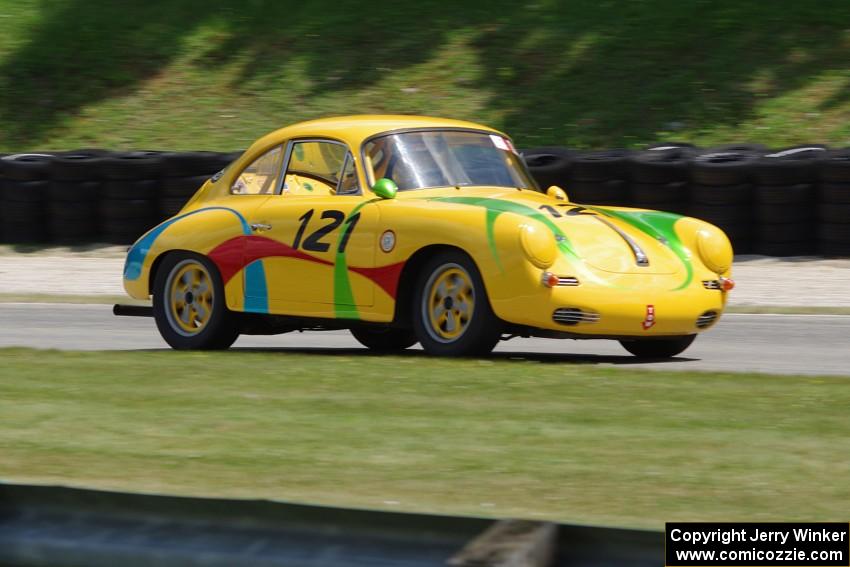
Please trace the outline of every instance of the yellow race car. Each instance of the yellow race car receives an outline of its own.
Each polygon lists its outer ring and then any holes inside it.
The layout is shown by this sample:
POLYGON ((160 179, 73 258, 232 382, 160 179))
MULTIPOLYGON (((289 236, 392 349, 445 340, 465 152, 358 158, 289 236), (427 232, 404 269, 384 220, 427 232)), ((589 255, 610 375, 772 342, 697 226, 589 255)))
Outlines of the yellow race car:
MULTIPOLYGON (((732 248, 722 230, 699 220, 662 212, 573 204, 558 186, 541 192, 507 135, 482 125, 453 120, 408 116, 355 116, 315 120, 283 128, 258 139, 241 157, 206 182, 179 213, 143 235, 128 252, 124 272, 124 289, 135 299, 153 298, 152 313, 162 337, 177 350, 227 348, 241 334, 272 334, 300 330, 348 329, 366 347, 387 352, 420 344, 429 354, 470 355, 488 353, 500 339, 511 336, 619 340, 628 351, 640 357, 668 357, 678 354, 721 316, 731 287, 732 248)), ((116 305, 116 314, 129 314, 127 309, 116 305)))

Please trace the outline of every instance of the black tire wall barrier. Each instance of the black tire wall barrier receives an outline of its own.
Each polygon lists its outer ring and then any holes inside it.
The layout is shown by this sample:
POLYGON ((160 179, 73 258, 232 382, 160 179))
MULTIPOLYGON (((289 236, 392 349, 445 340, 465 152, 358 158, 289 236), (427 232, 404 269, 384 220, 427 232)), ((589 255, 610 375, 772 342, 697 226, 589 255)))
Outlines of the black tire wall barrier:
POLYGON ((64 152, 37 152, 0 156, 0 243, 77 243, 100 242, 123 244, 131 243, 153 226, 178 212, 211 175, 222 169, 242 153, 137 151, 133 152, 112 152, 96 149, 81 149, 64 152))
MULTIPOLYGON (((673 142, 652 145, 643 150, 577 151, 562 147, 529 148, 521 152, 533 176, 544 189, 553 184, 565 188, 571 200, 579 203, 628 206, 669 211, 701 218, 722 227, 732 239, 737 253, 757 253, 776 256, 819 254, 830 256, 850 256, 850 148, 829 149, 819 143, 774 150, 758 144, 735 144, 703 149, 685 143, 673 142)), ((0 155, 0 243, 82 243, 86 242, 131 243, 152 226, 175 214, 209 177, 236 159, 242 152, 110 152, 91 148, 69 151, 0 155)))
POLYGON ((831 150, 817 143, 772 150, 760 144, 731 144, 703 150, 686 143, 670 142, 653 145, 638 151, 581 152, 559 147, 534 148, 521 151, 530 171, 544 189, 551 185, 558 185, 566 190, 571 200, 579 203, 617 205, 668 211, 700 218, 721 227, 732 240, 736 253, 754 253, 775 256, 789 256, 819 254, 827 256, 850 256, 850 148, 831 150))

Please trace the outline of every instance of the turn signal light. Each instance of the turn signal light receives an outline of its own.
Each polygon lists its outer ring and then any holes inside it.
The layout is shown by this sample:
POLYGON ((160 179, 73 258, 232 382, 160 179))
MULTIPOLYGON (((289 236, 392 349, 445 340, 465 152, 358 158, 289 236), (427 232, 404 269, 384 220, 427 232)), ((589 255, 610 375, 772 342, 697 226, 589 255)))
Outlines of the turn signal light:
POLYGON ((720 277, 719 280, 721 289, 724 291, 731 291, 735 286, 734 280, 730 278, 720 277))
POLYGON ((543 272, 541 280, 543 285, 550 288, 557 286, 559 283, 559 279, 557 275, 553 273, 547 271, 543 272))

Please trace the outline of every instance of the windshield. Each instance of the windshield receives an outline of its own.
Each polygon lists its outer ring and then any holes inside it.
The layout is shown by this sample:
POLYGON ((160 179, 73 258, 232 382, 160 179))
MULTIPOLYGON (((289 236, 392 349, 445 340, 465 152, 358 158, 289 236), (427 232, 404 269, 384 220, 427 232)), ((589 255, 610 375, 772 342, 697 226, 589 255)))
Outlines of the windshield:
POLYGON ((449 186, 492 186, 531 189, 538 190, 536 185, 516 153, 510 141, 500 135, 466 131, 447 131, 419 131, 387 135, 370 140, 364 148, 366 166, 371 169, 373 179, 388 178, 394 181, 400 191, 449 186))

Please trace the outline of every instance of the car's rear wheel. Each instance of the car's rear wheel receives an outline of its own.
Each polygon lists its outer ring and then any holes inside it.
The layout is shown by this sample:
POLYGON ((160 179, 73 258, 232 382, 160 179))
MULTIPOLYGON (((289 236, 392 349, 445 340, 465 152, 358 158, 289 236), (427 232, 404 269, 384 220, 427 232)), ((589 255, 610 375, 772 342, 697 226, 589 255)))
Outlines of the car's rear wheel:
POLYGON ((404 329, 398 329, 386 327, 382 328, 371 328, 358 327, 349 329, 354 338, 364 346, 376 352, 392 352, 401 351, 410 347, 419 342, 412 331, 404 329))
POLYGON ((621 345, 630 353, 640 358, 669 358, 677 355, 681 353, 691 345, 695 339, 697 335, 686 335, 682 336, 660 339, 648 339, 620 340, 621 345))
POLYGON ((174 349, 226 349, 238 338, 238 329, 232 313, 226 307, 224 289, 219 272, 211 261, 199 255, 190 253, 173 253, 166 257, 156 273, 154 282, 153 307, 156 324, 164 340, 174 349))
POLYGON ((416 289, 413 313, 414 333, 427 353, 445 356, 463 356, 485 354, 492 350, 501 337, 501 323, 492 311, 481 276, 473 262, 464 253, 449 251, 434 256, 422 269, 416 289))

